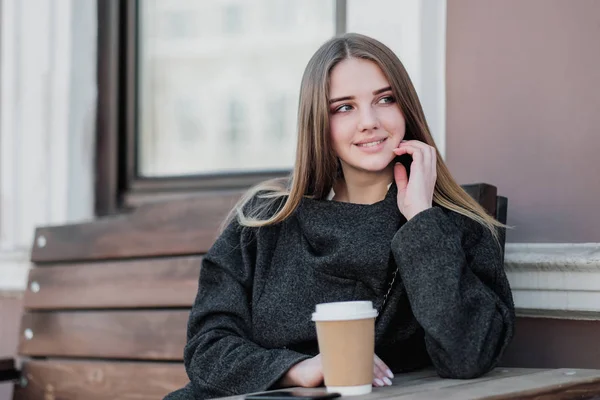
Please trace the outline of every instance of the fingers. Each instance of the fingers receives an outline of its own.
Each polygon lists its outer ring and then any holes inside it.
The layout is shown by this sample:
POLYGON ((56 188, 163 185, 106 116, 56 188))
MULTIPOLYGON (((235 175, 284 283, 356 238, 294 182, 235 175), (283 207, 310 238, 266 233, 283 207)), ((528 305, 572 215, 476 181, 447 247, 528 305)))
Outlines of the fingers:
POLYGON ((398 188, 398 190, 402 190, 406 188, 408 184, 408 178, 406 168, 401 163, 397 163, 394 167, 394 176, 396 184, 398 188))
POLYGON ((422 162, 424 158, 424 155, 420 148, 407 144, 408 142, 404 143, 401 143, 399 147, 393 150, 396 155, 399 156, 403 154, 410 154, 414 162, 422 162))
POLYGON ((392 385, 391 377, 393 379, 393 375, 391 371, 383 361, 379 357, 375 356, 374 361, 374 378, 373 385, 379 387, 392 385))
POLYGON ((403 141, 399 144, 398 148, 394 149, 395 152, 405 148, 408 150, 404 152, 411 154, 418 151, 422 151, 424 155, 431 156, 436 154, 436 150, 435 147, 429 145, 423 142, 415 140, 409 141, 403 141))
POLYGON ((432 160, 435 161, 436 155, 436 151, 434 147, 430 146, 425 143, 418 141, 407 141, 405 142, 401 142, 398 148, 394 149, 394 153, 397 155, 406 154, 410 154, 413 158, 414 161, 423 161, 426 166, 431 165, 432 160))
POLYGON ((387 377, 391 379, 395 378, 391 370, 379 357, 375 355, 375 362, 383 372, 385 375, 387 377))
POLYGON ((437 152, 435 148, 423 142, 415 140, 411 140, 409 141, 403 141, 400 143, 398 148, 394 149, 394 153, 398 156, 404 154, 410 154, 415 162, 420 163, 424 166, 431 168, 434 172, 436 169, 437 152))

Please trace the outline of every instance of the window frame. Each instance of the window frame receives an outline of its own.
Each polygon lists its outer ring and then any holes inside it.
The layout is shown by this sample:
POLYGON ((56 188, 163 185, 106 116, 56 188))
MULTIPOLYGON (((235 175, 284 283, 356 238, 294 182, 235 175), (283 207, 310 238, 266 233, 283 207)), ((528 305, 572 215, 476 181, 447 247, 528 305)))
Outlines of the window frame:
MULTIPOLYGON (((138 175, 137 148, 137 76, 137 70, 139 0, 97 0, 98 16, 98 59, 97 63, 98 103, 96 123, 96 155, 95 212, 97 216, 116 214, 146 203, 184 196, 196 195, 208 192, 221 192, 242 191, 257 183, 271 178, 287 176, 291 170, 252 171, 237 173, 216 173, 162 177, 143 177, 138 175)), ((346 0, 335 0, 335 33, 339 34, 346 31, 346 0)))

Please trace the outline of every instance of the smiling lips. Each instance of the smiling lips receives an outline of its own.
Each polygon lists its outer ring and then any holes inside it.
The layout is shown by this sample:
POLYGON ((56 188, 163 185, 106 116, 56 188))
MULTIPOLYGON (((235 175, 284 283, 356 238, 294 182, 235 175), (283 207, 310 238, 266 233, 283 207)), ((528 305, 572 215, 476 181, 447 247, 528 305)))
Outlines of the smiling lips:
POLYGON ((364 148, 374 147, 384 142, 388 138, 379 139, 379 140, 360 142, 362 143, 356 143, 355 145, 359 147, 364 148))

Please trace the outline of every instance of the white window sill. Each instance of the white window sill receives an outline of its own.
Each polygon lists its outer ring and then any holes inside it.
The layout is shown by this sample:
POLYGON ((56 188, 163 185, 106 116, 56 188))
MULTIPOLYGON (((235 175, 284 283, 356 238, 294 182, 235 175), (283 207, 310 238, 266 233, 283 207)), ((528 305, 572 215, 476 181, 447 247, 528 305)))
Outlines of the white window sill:
POLYGON ((505 260, 505 267, 512 288, 515 306, 520 314, 529 314, 539 316, 562 316, 567 311, 572 315, 578 315, 582 318, 588 318, 596 312, 600 312, 600 243, 583 243, 579 244, 563 243, 510 243, 506 245, 505 260))

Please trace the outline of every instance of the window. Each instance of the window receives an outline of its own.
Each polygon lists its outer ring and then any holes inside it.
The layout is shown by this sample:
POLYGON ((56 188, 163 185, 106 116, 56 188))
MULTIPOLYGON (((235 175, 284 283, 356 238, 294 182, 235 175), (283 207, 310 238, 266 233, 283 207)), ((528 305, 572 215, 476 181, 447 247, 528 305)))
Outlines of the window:
POLYGON ((345 0, 304 0, 300 2, 285 0, 147 0, 137 1, 99 0, 99 86, 97 212, 101 214, 115 212, 122 206, 130 206, 151 199, 155 194, 166 195, 200 190, 243 189, 262 180, 287 174, 293 164, 295 149, 296 112, 301 75, 309 58, 322 43, 336 33, 344 32, 345 0))
MULTIPOLYGON (((240 34, 243 30, 242 8, 240 4, 227 4, 223 9, 223 17, 224 21, 223 26, 223 32, 228 35, 233 35, 240 34)), ((217 8, 218 3, 213 3, 215 7, 213 8, 217 8)))
MULTIPOLYGON (((287 92, 286 94, 270 95, 265 110, 263 117, 265 120, 268 127, 266 131, 267 135, 263 139, 266 141, 272 141, 276 142, 278 146, 290 139, 290 135, 286 135, 289 129, 287 125, 290 119, 294 118, 293 114, 288 106, 289 102, 287 92)), ((292 134, 291 138, 296 139, 292 134)))

